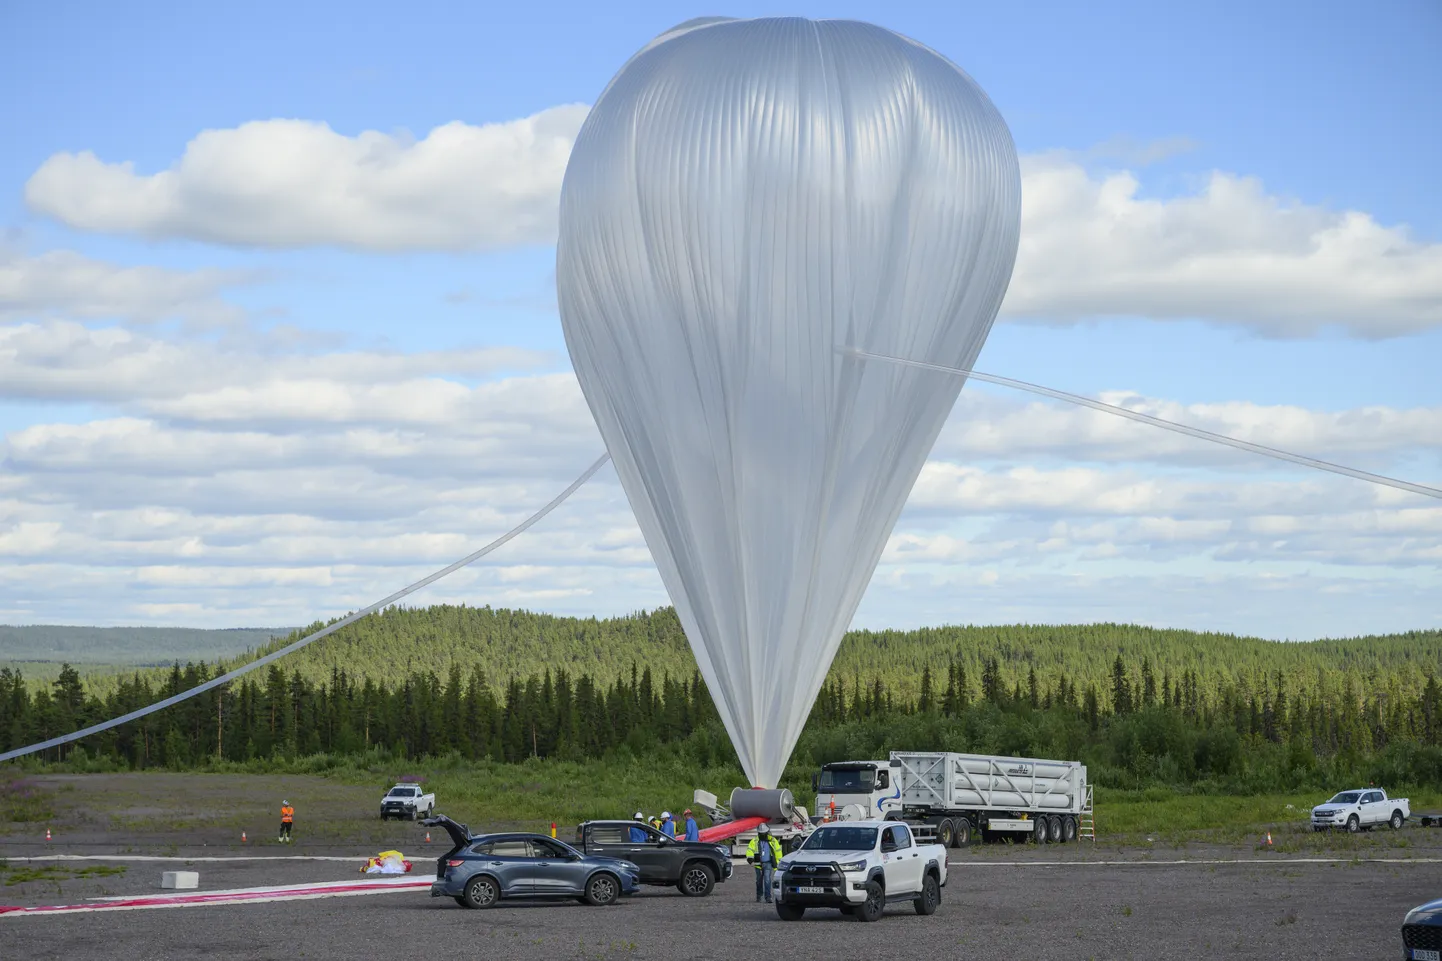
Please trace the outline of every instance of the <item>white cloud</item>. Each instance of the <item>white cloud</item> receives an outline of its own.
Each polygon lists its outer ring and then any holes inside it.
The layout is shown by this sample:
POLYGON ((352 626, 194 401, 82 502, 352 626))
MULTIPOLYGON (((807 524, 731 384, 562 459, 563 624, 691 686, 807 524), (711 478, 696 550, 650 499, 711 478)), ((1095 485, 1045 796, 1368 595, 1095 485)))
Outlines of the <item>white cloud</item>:
POLYGON ((218 299, 219 291, 257 279, 250 272, 213 270, 179 271, 150 266, 127 267, 92 259, 71 251, 55 250, 31 258, 0 252, 0 318, 42 316, 54 313, 74 317, 152 321, 180 317, 203 326, 235 323, 242 315, 241 310, 218 299))
POLYGON ((1070 159, 1042 156, 1024 160, 1022 241, 1015 274, 1002 312, 1009 317, 1064 322, 1098 316, 1199 319, 1242 326, 1273 336, 1300 336, 1334 325, 1360 337, 1381 338, 1442 326, 1442 245, 1412 239, 1404 228, 1381 226, 1364 212, 1336 212, 1268 196, 1259 180, 1215 172, 1197 194, 1165 199, 1139 197, 1140 181, 1128 172, 1097 177, 1070 159))
MULTIPOLYGON (((1017 395, 991 392, 984 386, 967 386, 940 437, 932 456, 969 461, 987 457, 1027 462, 1041 458, 1111 462, 1140 461, 1186 465, 1227 465, 1270 469, 1274 464, 1255 455, 1126 420, 1117 416, 1065 404, 1019 400, 1017 395)), ((1099 398, 1105 402, 1254 443, 1357 466, 1385 465, 1397 451, 1412 449, 1442 450, 1442 407, 1400 409, 1378 406, 1322 412, 1291 405, 1266 405, 1243 401, 1188 404, 1141 397, 1129 392, 1104 392, 1099 398)))
MULTIPOLYGON (((553 360, 546 352, 500 347, 412 353, 369 351, 270 354, 255 350, 227 349, 207 343, 180 343, 122 328, 95 328, 69 321, 45 321, 0 326, 0 399, 103 400, 161 404, 188 397, 189 409, 175 409, 176 416, 236 420, 233 402, 255 414, 278 406, 265 395, 278 391, 305 402, 297 411, 333 419, 338 412, 325 410, 331 384, 394 385, 439 375, 483 376, 506 370, 536 368, 553 360), (308 391, 315 390, 322 396, 309 398, 308 391)), ((460 388, 442 381, 434 390, 445 392, 460 388)))
MULTIPOLYGON (((0 566, 6 570, 6 619, 216 624, 296 623, 357 608, 473 550, 545 502, 603 448, 572 375, 545 373, 474 381, 474 372, 496 369, 490 356, 329 352, 307 356, 233 356, 211 345, 56 323, 0 327, 0 388, 16 396, 88 398, 115 412, 83 423, 35 423, 0 441, 0 566), (299 382, 295 395, 273 393, 299 382)), ((1333 633, 1428 624, 1426 584, 1442 563, 1442 507, 1403 493, 1256 462, 1226 450, 1211 458, 1187 441, 1102 416, 968 390, 928 463, 887 549, 860 622, 871 626, 956 621, 1096 619, 1146 620, 1271 633, 1333 633), (1274 602, 1271 614, 1250 621, 1217 599, 1226 590, 1256 600, 1263 579, 1274 602)), ((620 613, 666 601, 621 489, 608 470, 544 523, 483 564, 416 598, 536 606, 562 613, 620 613)), ((1328 411, 1234 403, 1186 405, 1127 395, 1127 404, 1259 440, 1379 461, 1436 460, 1442 413, 1435 409, 1328 411)))
MULTIPOLYGON (((1131 172, 1098 174, 1068 155, 1048 154, 1023 158, 1023 243, 1003 314, 1008 317, 1059 323, 1106 316, 1199 319, 1245 327, 1272 336, 1303 336, 1334 326, 1360 337, 1383 338, 1442 326, 1442 245, 1411 238, 1404 227, 1381 225, 1363 212, 1331 210, 1270 196, 1258 180, 1215 171, 1194 194, 1148 199, 1131 172)), ((320 123, 292 120, 258 121, 198 135, 170 170, 140 175, 130 163, 109 163, 88 152, 55 154, 43 163, 25 186, 30 207, 80 229, 272 247, 327 245, 376 250, 489 248, 554 242, 560 185, 569 151, 587 108, 570 104, 510 122, 475 126, 456 121, 434 129, 421 141, 370 131, 349 138, 320 123)), ((1117 141, 1091 152, 1142 165, 1191 145, 1179 137, 1155 146, 1117 141)))
POLYGON ((322 123, 285 119, 249 122, 233 129, 207 130, 198 135, 171 169, 153 174, 136 174, 132 163, 107 163, 90 152, 56 154, 46 160, 25 185, 28 206, 80 229, 161 237, 184 237, 225 244, 282 247, 329 245, 367 249, 446 248, 492 248, 554 241, 560 182, 573 140, 588 109, 582 105, 555 107, 520 120, 475 126, 458 121, 439 126, 418 142, 407 135, 366 131, 350 138, 322 123))

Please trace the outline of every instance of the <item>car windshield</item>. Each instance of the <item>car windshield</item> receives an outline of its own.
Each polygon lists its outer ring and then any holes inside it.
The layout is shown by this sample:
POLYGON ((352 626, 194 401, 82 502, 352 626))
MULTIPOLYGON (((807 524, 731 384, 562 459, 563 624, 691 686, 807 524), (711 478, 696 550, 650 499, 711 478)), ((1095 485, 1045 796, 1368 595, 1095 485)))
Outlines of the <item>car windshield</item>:
POLYGON ((1361 795, 1361 792, 1341 792, 1330 799, 1329 803, 1335 803, 1348 804, 1357 803, 1361 795))
POLYGON ((824 826, 816 830, 809 838, 804 846, 806 850, 870 851, 876 843, 877 829, 873 827, 824 826))
POLYGON ((836 769, 824 769, 821 773, 818 784, 819 791, 826 793, 869 793, 874 788, 876 781, 876 771, 870 768, 838 768, 836 769))
POLYGON ((390 796, 405 797, 413 796, 419 792, 419 788, 407 787, 397 787, 390 790, 390 796))

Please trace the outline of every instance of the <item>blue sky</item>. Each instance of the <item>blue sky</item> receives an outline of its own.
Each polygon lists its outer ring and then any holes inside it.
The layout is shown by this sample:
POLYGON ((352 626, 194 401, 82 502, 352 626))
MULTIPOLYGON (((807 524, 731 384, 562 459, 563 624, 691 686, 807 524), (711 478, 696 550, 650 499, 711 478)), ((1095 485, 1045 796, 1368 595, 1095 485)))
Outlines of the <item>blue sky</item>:
MULTIPOLYGON (((547 236, 493 250, 404 240, 361 251, 346 241, 216 240, 193 209, 178 226, 101 226, 104 184, 93 188, 86 212, 61 211, 75 184, 26 198, 50 158, 87 151, 142 178, 173 168, 200 133, 285 118, 323 123, 344 139, 372 131, 422 141, 440 124, 507 124, 565 104, 589 104, 624 60, 659 31, 697 15, 795 15, 868 19, 923 41, 960 64, 990 93, 1035 168, 1083 171, 1090 186, 1126 174, 1138 181, 1131 214, 1151 200, 1170 207, 1204 195, 1214 172, 1257 187, 1257 236, 1216 241, 1232 253, 1292 242, 1277 209, 1324 217, 1356 211, 1393 241, 1407 236, 1416 266, 1394 278, 1383 253, 1356 274, 1229 292, 1219 273, 1220 307, 1187 312, 1187 296, 1107 294, 1117 308, 1086 309, 1060 276, 1030 317, 999 322, 977 366, 1080 393, 1129 392, 1213 429, 1252 430, 1320 456, 1439 483, 1442 329, 1437 264, 1442 262, 1442 132, 1434 97, 1442 87, 1442 9, 1428 0, 1371 5, 1287 2, 1166 8, 1141 3, 732 6, 720 11, 669 4, 526 4, 502 12, 482 4, 251 4, 225 12, 193 5, 10 7, 0 14, 0 89, 20 92, 0 102, 0 255, 13 265, 12 288, 0 287, 0 328, 117 330, 184 360, 190 351, 253 382, 352 350, 394 357, 505 347, 543 352, 423 372, 426 390, 562 390, 541 376, 569 372, 551 287, 554 251, 547 236), (96 292, 78 309, 75 276, 39 282, 37 260, 55 252, 116 268, 162 268, 157 285, 196 283, 194 294, 96 292), (1314 294, 1325 317, 1298 330, 1277 320, 1314 294), (1407 425, 1369 430, 1355 425, 1366 407, 1407 425), (203 271, 235 271, 232 280, 205 282, 203 271)), ((57 354, 19 354, 0 395, 0 572, 9 566, 14 593, 0 589, 0 621, 205 624, 296 623, 362 603, 551 496, 550 485, 590 459, 582 423, 575 448, 513 455, 534 468, 487 488, 458 469, 412 493, 418 514, 390 513, 378 532, 362 508, 320 531, 286 495, 306 472, 275 451, 354 439, 386 419, 245 414, 261 452, 226 476, 166 459, 179 447, 222 442, 240 428, 195 413, 190 387, 155 395, 159 381, 98 391, 47 380, 56 370, 98 362, 73 340, 57 354), (226 512, 242 501, 277 526, 247 545, 226 512), (152 433, 119 453, 96 438, 133 422, 152 433), (333 539, 333 553, 296 548, 308 538, 333 539), (421 550, 400 546, 421 529, 436 542, 421 550), (168 534, 142 533, 157 510, 168 534)), ((1029 443, 983 455, 960 439, 952 464, 978 465, 1004 487, 1015 470, 1093 470, 1116 483, 1134 476, 1213 485, 1181 499, 1226 502, 1209 514, 1164 497, 1128 516, 1083 501, 1007 503, 992 511, 942 495, 929 507, 919 491, 897 533, 972 544, 921 566, 885 560, 857 622, 1113 619, 1297 637, 1442 625, 1442 521, 1343 482, 1170 446, 1139 439, 1131 451, 1029 443), (1236 492, 1258 482, 1319 491, 1295 516, 1319 541, 1266 546, 1258 533, 1285 511, 1236 492), (1058 524, 1098 529, 1041 560, 977 545, 1046 542, 1058 524), (1215 532, 1186 543, 1152 537, 1165 520, 1215 532), (1010 594, 975 593, 964 575, 981 563, 1010 594), (1255 601, 1232 604, 1238 584, 1264 584, 1255 601)), ((628 560, 560 561, 542 549, 437 596, 600 614, 664 601, 611 479, 595 494, 628 560)), ((340 460, 335 491, 389 490, 395 476, 371 460, 340 460)), ((1017 297, 1088 251, 1060 243, 1012 285, 1017 297)), ((1207 259, 1210 239, 1238 226, 1224 211, 1203 222, 1166 221, 1198 232, 1191 258, 1207 259)), ((1027 401, 971 385, 989 417, 1022 410, 1027 401)), ((403 427, 442 444, 444 430, 422 418, 403 427)), ((254 183, 197 187, 241 197, 254 183)), ((523 423, 495 430, 513 438, 541 430, 523 423)), ((485 446, 486 458, 507 460, 505 446, 485 446)))

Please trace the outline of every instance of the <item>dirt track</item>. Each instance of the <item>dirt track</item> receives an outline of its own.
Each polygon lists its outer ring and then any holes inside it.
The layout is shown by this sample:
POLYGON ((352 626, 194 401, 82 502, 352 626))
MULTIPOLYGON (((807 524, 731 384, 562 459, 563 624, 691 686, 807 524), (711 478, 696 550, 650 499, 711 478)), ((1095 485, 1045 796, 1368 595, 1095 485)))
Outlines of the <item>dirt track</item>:
MULTIPOLYGON (((593 909, 574 904, 510 907, 475 913, 418 893, 289 902, 43 917, 0 917, 6 957, 164 959, 354 958, 381 953, 416 958, 468 955, 492 958, 726 958, 776 952, 791 958, 858 958, 882 954, 915 958, 1040 959, 1195 957, 1368 959, 1400 956, 1400 919, 1407 908, 1442 895, 1442 832, 1408 827, 1400 835, 1338 840, 1340 863, 1285 862, 1286 855, 1244 847, 985 846, 956 852, 942 909, 928 919, 896 906, 875 926, 845 920, 827 910, 796 924, 782 924, 768 907, 754 905, 746 867, 709 899, 692 901, 668 891, 649 891, 615 908, 593 909), (1249 861, 1243 864, 1195 863, 1200 858, 1249 861), (1397 859, 1397 863, 1368 862, 1353 857, 1397 859)), ((195 862, 203 890, 358 877, 359 858, 381 847, 399 847, 427 873, 441 849, 418 842, 425 829, 394 822, 359 841, 344 839, 347 807, 363 800, 368 811, 379 795, 302 778, 285 785, 244 783, 267 797, 279 786, 304 814, 332 810, 335 835, 300 824, 296 845, 226 842, 234 810, 211 812, 195 821, 171 803, 193 804, 214 793, 247 808, 235 785, 214 781, 170 784, 158 804, 150 778, 83 783, 66 794, 59 832, 48 850, 34 824, 8 825, 3 842, 11 876, 39 865, 12 859, 51 852, 223 857, 309 855, 351 857, 346 861, 195 862)), ((160 873, 184 863, 112 862, 126 865, 124 874, 77 879, 32 880, 0 888, 0 903, 17 904, 73 903, 107 895, 158 893, 160 873)))

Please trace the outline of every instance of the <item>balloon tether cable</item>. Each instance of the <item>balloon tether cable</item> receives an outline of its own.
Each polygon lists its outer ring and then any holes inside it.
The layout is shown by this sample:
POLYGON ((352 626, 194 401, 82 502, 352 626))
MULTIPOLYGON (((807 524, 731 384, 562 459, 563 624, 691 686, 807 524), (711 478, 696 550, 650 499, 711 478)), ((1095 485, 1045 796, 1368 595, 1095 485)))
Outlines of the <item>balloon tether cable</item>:
POLYGON ((881 361, 898 365, 968 377, 988 383, 1032 393, 1110 414, 1214 443, 1307 467, 1435 498, 1442 499, 1442 489, 1376 474, 1171 421, 1086 397, 1002 376, 869 352, 852 347, 837 348, 840 353, 860 358, 881 361))

